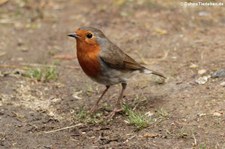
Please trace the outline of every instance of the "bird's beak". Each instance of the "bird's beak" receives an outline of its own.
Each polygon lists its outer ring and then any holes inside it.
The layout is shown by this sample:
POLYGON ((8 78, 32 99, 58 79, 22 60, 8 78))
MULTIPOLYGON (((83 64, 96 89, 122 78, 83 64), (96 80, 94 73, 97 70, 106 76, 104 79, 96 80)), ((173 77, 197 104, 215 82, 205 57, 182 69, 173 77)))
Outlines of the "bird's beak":
POLYGON ((71 33, 67 35, 70 37, 76 38, 80 38, 79 37, 76 33, 71 33))

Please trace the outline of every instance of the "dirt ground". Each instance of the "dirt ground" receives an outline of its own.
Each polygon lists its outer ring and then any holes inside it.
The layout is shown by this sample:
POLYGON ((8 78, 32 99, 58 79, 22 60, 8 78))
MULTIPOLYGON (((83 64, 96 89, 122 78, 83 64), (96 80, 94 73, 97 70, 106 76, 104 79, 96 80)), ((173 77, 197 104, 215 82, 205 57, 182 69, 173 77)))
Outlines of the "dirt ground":
POLYGON ((209 6, 183 7, 179 1, 131 0, 118 0, 112 1, 100 0, 96 1, 80 0, 36 0, 7 0, 0 0, 0 136, 0 149, 64 149, 87 148, 139 148, 162 149, 169 148, 178 149, 185 148, 208 149, 225 149, 225 97, 224 78, 211 78, 210 75, 214 72, 225 68, 225 6, 209 6), (119 114, 110 122, 103 118, 108 114, 107 107, 112 108, 121 89, 120 85, 113 86, 100 104, 101 109, 100 114, 92 118, 88 112, 104 89, 103 85, 98 84, 89 79, 80 68, 76 58, 75 41, 67 37, 67 34, 72 32, 81 26, 91 26, 99 28, 115 43, 128 54, 147 67, 162 72, 168 77, 164 84, 159 84, 156 77, 138 74, 130 79, 125 95, 124 102, 132 108, 134 112, 140 113, 152 120, 147 127, 137 130, 136 126, 129 123, 127 114, 123 113, 119 114), (56 69, 57 77, 51 79, 43 78, 39 79, 35 77, 31 78, 26 76, 27 71, 38 68, 42 69, 50 67, 56 69))

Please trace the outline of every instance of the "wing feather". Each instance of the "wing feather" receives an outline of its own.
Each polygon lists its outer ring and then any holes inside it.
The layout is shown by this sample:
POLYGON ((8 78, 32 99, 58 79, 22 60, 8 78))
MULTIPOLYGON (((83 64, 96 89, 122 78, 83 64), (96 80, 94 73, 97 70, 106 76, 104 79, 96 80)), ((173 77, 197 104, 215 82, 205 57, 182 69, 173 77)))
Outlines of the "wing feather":
POLYGON ((126 71, 133 70, 140 70, 144 68, 143 66, 142 66, 129 56, 126 54, 118 47, 112 43, 108 44, 110 45, 104 47, 108 49, 102 49, 100 55, 100 59, 110 67, 114 69, 121 69, 126 71))

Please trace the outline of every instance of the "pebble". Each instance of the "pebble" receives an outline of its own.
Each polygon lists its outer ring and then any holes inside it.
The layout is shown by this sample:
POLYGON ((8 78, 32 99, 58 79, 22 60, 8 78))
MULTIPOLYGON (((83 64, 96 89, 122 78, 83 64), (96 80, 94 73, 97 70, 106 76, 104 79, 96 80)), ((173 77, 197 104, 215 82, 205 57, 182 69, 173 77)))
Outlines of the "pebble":
POLYGON ((51 101, 55 103, 58 102, 59 102, 63 99, 55 97, 51 100, 51 101))
POLYGON ((145 138, 155 138, 161 136, 159 134, 155 133, 146 133, 142 136, 145 138))
POLYGON ((150 111, 149 111, 145 113, 146 116, 151 117, 155 114, 150 111))
POLYGON ((222 70, 219 70, 215 72, 212 74, 212 78, 220 78, 225 77, 225 69, 220 69, 222 70))
POLYGON ((223 87, 225 87, 225 81, 223 82, 222 82, 219 84, 223 87))
POLYGON ((205 74, 207 71, 208 70, 202 69, 200 70, 198 70, 198 74, 201 75, 205 74))
POLYGON ((214 112, 213 115, 214 116, 220 117, 222 114, 218 112, 214 112))
POLYGON ((205 11, 201 11, 197 14, 200 16, 209 16, 211 14, 209 12, 205 11))
POLYGON ((26 47, 22 47, 18 49, 22 52, 28 52, 30 50, 26 47))
POLYGON ((74 98, 79 100, 83 98, 78 96, 83 92, 81 91, 76 91, 78 92, 74 92, 72 96, 74 98))
POLYGON ((197 115, 200 117, 206 116, 206 113, 198 113, 197 115))
POLYGON ((202 85, 206 83, 210 77, 211 76, 204 76, 202 77, 201 77, 194 81, 197 82, 195 83, 202 85))

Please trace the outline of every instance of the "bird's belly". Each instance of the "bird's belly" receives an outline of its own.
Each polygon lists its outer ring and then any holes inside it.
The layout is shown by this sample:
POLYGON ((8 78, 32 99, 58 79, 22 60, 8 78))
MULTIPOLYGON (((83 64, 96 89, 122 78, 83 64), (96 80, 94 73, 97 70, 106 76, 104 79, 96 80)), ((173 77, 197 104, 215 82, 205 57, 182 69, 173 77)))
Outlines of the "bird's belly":
POLYGON ((128 79, 131 75, 131 73, 129 72, 123 72, 119 70, 109 68, 109 69, 101 71, 101 75, 100 75, 96 78, 91 78, 94 80, 99 83, 106 85, 112 85, 120 83, 126 83, 128 79))
POLYGON ((98 82, 98 83, 106 85, 115 85, 113 84, 123 83, 127 82, 128 78, 131 77, 131 72, 129 71, 124 71, 111 68, 101 61, 98 58, 95 54, 86 54, 78 53, 78 58, 80 65, 85 73, 94 81, 98 82))

